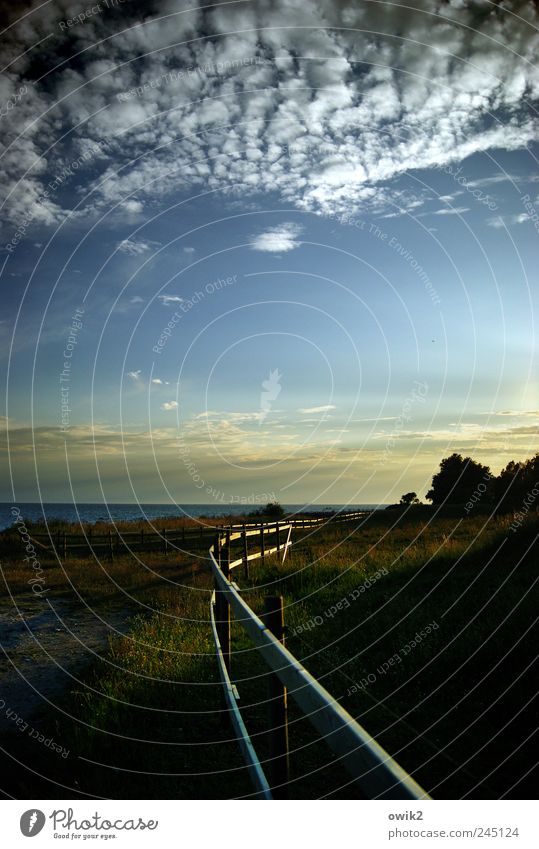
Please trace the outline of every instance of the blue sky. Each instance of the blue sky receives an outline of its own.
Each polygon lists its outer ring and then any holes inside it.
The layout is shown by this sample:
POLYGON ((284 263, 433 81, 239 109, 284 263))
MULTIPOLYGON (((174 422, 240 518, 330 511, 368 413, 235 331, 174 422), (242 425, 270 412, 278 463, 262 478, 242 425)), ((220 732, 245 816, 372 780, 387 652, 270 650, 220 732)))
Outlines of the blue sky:
POLYGON ((16 18, 4 35, 5 69, 0 91, 3 173, 1 371, 6 391, 1 499, 228 503, 273 495, 282 502, 390 502, 412 488, 423 496, 441 458, 456 449, 498 470, 508 461, 536 454, 538 417, 536 341, 538 219, 536 17, 526 2, 502 13, 489 3, 410 4, 236 3, 186 12, 180 3, 165 2, 93 13, 58 0, 16 18))

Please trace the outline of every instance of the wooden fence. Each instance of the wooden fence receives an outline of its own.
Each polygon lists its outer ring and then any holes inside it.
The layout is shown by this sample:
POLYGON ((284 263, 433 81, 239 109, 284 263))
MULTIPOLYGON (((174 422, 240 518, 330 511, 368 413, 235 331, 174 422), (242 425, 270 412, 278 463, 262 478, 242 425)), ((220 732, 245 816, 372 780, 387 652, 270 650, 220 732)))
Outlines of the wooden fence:
MULTIPOLYGON (((211 604, 211 622, 220 674, 229 715, 258 798, 269 799, 286 796, 288 764, 287 699, 291 697, 337 756, 366 797, 392 799, 429 799, 428 795, 302 665, 285 646, 281 597, 268 597, 263 622, 242 597, 240 588, 231 577, 234 570, 243 567, 244 575, 248 576, 249 564, 272 553, 282 554, 283 560, 292 544, 291 531, 299 525, 293 521, 274 525, 262 524, 254 528, 228 529, 218 532, 209 554, 215 583, 211 604), (268 704, 270 708, 271 750, 268 760, 271 771, 271 785, 248 733, 239 708, 239 693, 231 678, 231 613, 245 630, 271 671, 268 704), (260 545, 256 552, 248 554, 247 539, 256 535, 260 545), (235 542, 240 545, 240 557, 232 560, 231 549, 235 542), (270 535, 275 537, 273 545, 267 547, 265 538, 270 535)), ((355 521, 363 513, 337 515, 332 521, 355 521)), ((324 519, 312 521, 319 525, 324 519)))
MULTIPOLYGON (((199 545, 213 540, 216 532, 224 533, 227 528, 248 530, 261 528, 259 523, 252 522, 231 526, 207 525, 201 524, 197 527, 184 527, 173 529, 129 531, 123 531, 110 529, 103 533, 95 533, 91 528, 84 533, 75 534, 64 531, 54 531, 39 533, 31 532, 31 539, 41 548, 65 560, 69 553, 102 552, 111 560, 120 554, 132 551, 153 551, 168 554, 174 551, 183 551, 190 545, 199 545)), ((285 528, 308 528, 324 521, 340 521, 343 514, 335 514, 330 517, 309 519, 305 517, 286 521, 267 523, 264 527, 268 528, 272 527, 278 538, 280 532, 285 533, 285 528)), ((362 513, 345 514, 351 517, 360 517, 362 513)))

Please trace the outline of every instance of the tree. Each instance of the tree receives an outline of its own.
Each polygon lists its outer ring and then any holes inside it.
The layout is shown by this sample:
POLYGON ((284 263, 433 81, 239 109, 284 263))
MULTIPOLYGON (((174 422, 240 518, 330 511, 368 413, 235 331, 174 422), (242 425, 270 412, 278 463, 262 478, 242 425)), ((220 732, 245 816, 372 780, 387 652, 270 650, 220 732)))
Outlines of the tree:
POLYGON ((278 501, 269 501, 265 506, 251 514, 251 516, 266 516, 270 519, 282 519, 285 514, 284 509, 279 503, 278 501))
POLYGON ((496 507, 498 513, 505 513, 509 512, 518 504, 522 487, 522 482, 524 467, 522 463, 518 462, 510 461, 494 481, 494 496, 496 507))
POLYGON ((539 453, 525 462, 518 462, 510 461, 494 482, 494 495, 497 512, 506 513, 521 509, 526 505, 530 509, 537 510, 539 502, 535 492, 537 482, 539 478, 539 453))
POLYGON ((405 506, 409 506, 415 504, 419 504, 420 502, 416 492, 409 492, 402 495, 400 501, 400 505, 405 506))
POLYGON ((490 498, 490 483, 492 476, 489 468, 475 461, 469 457, 463 458, 461 454, 454 453, 441 461, 439 472, 433 476, 431 488, 425 497, 435 505, 448 504, 464 504, 474 495, 485 499, 486 504, 490 498))

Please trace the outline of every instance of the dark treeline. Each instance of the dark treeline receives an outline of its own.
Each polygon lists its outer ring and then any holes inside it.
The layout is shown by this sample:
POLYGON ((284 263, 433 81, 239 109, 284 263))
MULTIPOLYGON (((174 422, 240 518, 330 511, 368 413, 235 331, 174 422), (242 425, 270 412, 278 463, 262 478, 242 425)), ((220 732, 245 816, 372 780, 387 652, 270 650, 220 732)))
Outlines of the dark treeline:
POLYGON ((528 513, 536 511, 539 505, 539 454, 524 462, 510 461, 497 477, 488 467, 456 452, 441 461, 439 471, 433 476, 431 488, 425 497, 435 505, 463 505, 467 513, 477 506, 493 509, 499 513, 518 513, 523 517, 528 513))

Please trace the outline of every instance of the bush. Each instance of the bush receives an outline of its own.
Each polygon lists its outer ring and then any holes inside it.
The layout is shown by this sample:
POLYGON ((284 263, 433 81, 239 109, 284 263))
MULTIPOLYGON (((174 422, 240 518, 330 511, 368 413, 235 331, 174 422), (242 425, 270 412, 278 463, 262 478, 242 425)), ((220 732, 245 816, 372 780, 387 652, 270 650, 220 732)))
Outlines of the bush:
POLYGON ((285 512, 281 504, 276 501, 266 503, 266 506, 249 514, 252 517, 264 517, 276 519, 284 518, 285 512))

